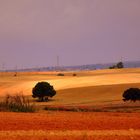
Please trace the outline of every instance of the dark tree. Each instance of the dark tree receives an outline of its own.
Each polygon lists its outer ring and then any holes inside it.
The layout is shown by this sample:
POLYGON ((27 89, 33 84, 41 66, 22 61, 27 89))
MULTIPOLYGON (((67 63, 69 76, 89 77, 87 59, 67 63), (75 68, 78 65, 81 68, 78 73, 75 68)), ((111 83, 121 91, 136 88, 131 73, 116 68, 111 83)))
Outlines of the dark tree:
POLYGON ((52 85, 51 85, 47 82, 38 82, 32 90, 33 95, 31 96, 34 98, 39 98, 39 101, 47 101, 49 97, 53 97, 56 93, 56 92, 53 87, 52 85))
POLYGON ((119 69, 124 68, 124 66, 123 62, 118 62, 118 63, 114 65, 109 67, 109 69, 119 69))
POLYGON ((118 62, 116 65, 117 68, 124 68, 123 62, 118 62))
POLYGON ((116 65, 112 65, 114 66, 110 66, 109 69, 115 69, 116 67, 116 65))
POLYGON ((122 100, 126 101, 130 101, 128 100, 133 101, 135 102, 136 100, 140 100, 140 89, 138 88, 131 88, 127 89, 126 91, 124 91, 123 95, 124 99, 122 100))

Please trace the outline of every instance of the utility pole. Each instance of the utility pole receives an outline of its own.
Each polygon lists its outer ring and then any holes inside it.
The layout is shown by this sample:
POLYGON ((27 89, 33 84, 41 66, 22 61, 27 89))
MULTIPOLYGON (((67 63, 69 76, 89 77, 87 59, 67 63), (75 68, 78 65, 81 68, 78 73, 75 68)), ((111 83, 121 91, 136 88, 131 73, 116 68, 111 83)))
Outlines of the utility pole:
POLYGON ((2 70, 4 73, 5 69, 5 63, 2 63, 2 70))
POLYGON ((123 61, 123 57, 122 56, 120 60, 121 60, 122 63, 123 61))
POLYGON ((59 70, 59 56, 57 56, 56 59, 56 70, 59 70))

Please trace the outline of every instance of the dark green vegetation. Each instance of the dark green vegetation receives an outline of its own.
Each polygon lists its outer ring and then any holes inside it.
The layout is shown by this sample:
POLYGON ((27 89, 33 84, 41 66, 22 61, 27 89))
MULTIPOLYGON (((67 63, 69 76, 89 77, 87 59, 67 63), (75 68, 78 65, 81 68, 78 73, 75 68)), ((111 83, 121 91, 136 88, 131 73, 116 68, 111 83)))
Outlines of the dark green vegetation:
POLYGON ((35 112, 36 110, 35 106, 33 105, 35 104, 31 104, 29 100, 30 99, 25 98, 25 96, 21 95, 16 95, 10 96, 12 95, 7 95, 4 99, 4 100, 0 102, 0 111, 4 111, 17 112, 35 112))
POLYGON ((77 76, 77 74, 75 73, 73 73, 73 76, 77 76))
POLYGON ((134 101, 134 102, 138 100, 140 100, 140 89, 138 88, 130 88, 126 90, 125 90, 123 94, 124 99, 122 100, 126 101, 130 101, 128 100, 133 101, 134 101))
POLYGON ((33 95, 31 96, 34 98, 39 98, 39 101, 48 101, 49 96, 50 97, 53 97, 56 93, 56 92, 53 87, 52 85, 51 85, 47 82, 38 82, 35 86, 32 91, 33 95))
POLYGON ((124 68, 124 66, 123 62, 118 62, 117 64, 110 67, 108 68, 113 69, 117 69, 124 68))
POLYGON ((57 76, 66 76, 62 73, 58 73, 57 76))
POLYGON ((124 113, 128 112, 126 113, 136 112, 140 112, 139 107, 140 109, 140 106, 134 105, 136 106, 130 106, 126 105, 126 106, 123 105, 119 105, 115 104, 117 105, 103 106, 48 106, 44 107, 44 110, 51 111, 64 111, 79 112, 126 112, 124 113))

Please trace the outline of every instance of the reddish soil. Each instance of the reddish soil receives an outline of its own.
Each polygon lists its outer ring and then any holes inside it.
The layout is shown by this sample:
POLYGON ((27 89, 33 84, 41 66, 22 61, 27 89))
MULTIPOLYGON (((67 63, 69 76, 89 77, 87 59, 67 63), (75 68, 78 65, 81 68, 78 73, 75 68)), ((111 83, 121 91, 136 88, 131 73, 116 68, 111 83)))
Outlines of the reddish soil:
POLYGON ((61 139, 72 139, 76 140, 85 139, 91 140, 89 139, 98 140, 109 140, 113 139, 118 140, 127 140, 132 139, 139 140, 140 138, 140 113, 107 113, 79 112, 55 112, 33 113, 5 113, 1 112, 0 115, 0 139, 6 139, 4 140, 13 139, 31 139, 38 140, 36 139, 43 140, 48 140, 52 139, 56 140, 61 139))

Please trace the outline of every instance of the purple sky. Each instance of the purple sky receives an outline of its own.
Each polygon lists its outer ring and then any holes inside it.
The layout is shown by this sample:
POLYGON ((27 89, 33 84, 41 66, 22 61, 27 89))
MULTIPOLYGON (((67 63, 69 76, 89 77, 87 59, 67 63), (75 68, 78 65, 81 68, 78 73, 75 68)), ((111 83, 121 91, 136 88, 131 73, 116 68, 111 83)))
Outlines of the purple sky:
POLYGON ((112 62, 116 62, 122 59, 123 61, 130 60, 140 60, 140 0, 0 0, 0 70, 4 63, 6 68, 13 68, 17 65, 18 68, 42 66, 56 66, 56 56, 59 55, 60 61, 60 65, 73 65, 88 64, 112 62))

